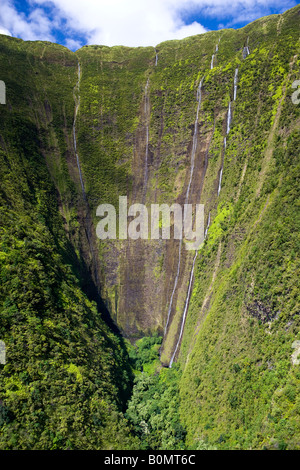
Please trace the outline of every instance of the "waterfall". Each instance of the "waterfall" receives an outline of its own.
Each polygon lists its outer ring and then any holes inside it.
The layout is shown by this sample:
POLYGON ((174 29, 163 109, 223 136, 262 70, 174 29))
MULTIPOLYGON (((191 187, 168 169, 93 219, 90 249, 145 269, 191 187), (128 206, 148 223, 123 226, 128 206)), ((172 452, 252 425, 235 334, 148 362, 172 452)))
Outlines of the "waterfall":
POLYGON ((243 53, 243 59, 245 59, 250 53, 248 43, 249 45, 249 37, 248 35, 247 42, 246 46, 244 46, 243 53))
POLYGON ((209 212, 207 224, 205 232, 205 234, 204 238, 206 239, 207 238, 208 230, 210 226, 211 214, 211 212, 209 212))
POLYGON ((218 196, 219 196, 221 189, 222 176, 223 172, 223 166, 222 166, 220 171, 219 180, 218 192, 218 196))
POLYGON ((145 160, 144 181, 144 192, 146 193, 147 184, 148 176, 148 162, 149 142, 149 123, 148 119, 149 109, 149 98, 148 94, 149 82, 149 77, 148 79, 145 88, 145 102, 144 109, 146 125, 146 139, 145 160))
MULTIPOLYGON (((218 196, 220 195, 222 179, 223 171, 223 167, 224 155, 223 157, 222 164, 221 166, 219 178, 218 191, 218 196)), ((225 154, 227 142, 227 138, 225 136, 224 138, 224 154, 225 154)), ((228 127, 228 122, 227 125, 228 127)), ((228 129, 228 131, 227 134, 229 131, 228 129)))
MULTIPOLYGON (((230 127, 232 118, 231 106, 231 102, 229 102, 229 104, 227 116, 227 121, 226 134, 227 136, 230 131, 230 127)), ((222 179, 223 171, 223 161, 222 164, 220 171, 218 189, 218 196, 220 195, 222 179)), ((225 136, 224 138, 224 153, 225 153, 227 142, 227 140, 225 136)), ((236 78, 237 76, 237 70, 239 69, 236 69, 236 78)))
POLYGON ((244 59, 250 54, 249 47, 247 46, 245 46, 243 50, 243 59, 244 59))
POLYGON ((249 35, 247 38, 247 43, 245 47, 244 45, 243 54, 243 59, 247 59, 245 58, 250 54, 249 47, 249 35))
POLYGON ((218 51, 219 46, 218 45, 220 41, 220 37, 219 40, 215 47, 215 52, 212 56, 211 60, 211 64, 210 69, 212 70, 214 67, 214 61, 215 55, 218 51))
POLYGON ((182 243, 182 239, 180 239, 179 248, 178 262, 177 271, 174 284, 173 289, 170 300, 168 312, 167 321, 165 326, 164 333, 166 335, 170 317, 172 308, 173 300, 174 295, 177 287, 179 277, 181 260, 181 253, 182 243))
POLYGON ((77 164, 80 180, 83 197, 84 201, 85 201, 87 214, 85 217, 86 233, 88 243, 93 263, 94 263, 94 273, 97 289, 98 291, 99 281, 97 267, 97 258, 94 254, 92 238, 91 229, 91 222, 88 220, 90 219, 88 215, 89 211, 89 207, 84 185, 83 179, 79 157, 77 151, 76 126, 77 116, 80 104, 80 97, 79 92, 80 88, 81 68, 78 60, 78 79, 74 91, 75 110, 74 114, 73 129, 73 141, 77 164), (79 94, 76 97, 76 91, 79 94))
POLYGON ((188 291, 186 299, 185 304, 183 315, 180 332, 179 336, 174 352, 172 356, 169 364, 169 368, 171 368, 179 346, 182 336, 186 317, 188 310, 189 303, 190 299, 192 285, 194 272, 196 258, 197 258, 198 251, 196 251, 195 254, 193 261, 192 269, 190 275, 189 283, 188 287, 188 291))
MULTIPOLYGON (((80 104, 80 96, 76 97, 76 95, 74 92, 75 106, 75 111, 73 125, 73 139, 74 147, 79 174, 82 191, 83 197, 85 201, 87 200, 85 190, 82 174, 79 158, 78 154, 77 153, 76 130, 76 121, 79 108, 80 104)), ((78 64, 78 80, 75 87, 77 91, 79 91, 80 79, 81 75, 81 71, 79 61, 78 64)))
POLYGON ((238 75, 238 66, 235 70, 234 83, 234 101, 236 100, 237 92, 238 75))
POLYGON ((156 48, 155 50, 156 55, 155 60, 155 66, 157 66, 158 62, 158 54, 156 48))
POLYGON ((232 117, 231 108, 231 102, 229 102, 229 106, 227 116, 227 127, 226 134, 228 134, 230 130, 231 121, 232 117))
MULTIPOLYGON (((197 90, 197 102, 198 102, 195 122, 194 127, 193 142, 191 158, 191 166, 190 177, 185 199, 185 203, 188 203, 190 189, 193 176, 195 156, 197 147, 198 137, 198 125, 199 113, 201 104, 202 96, 202 86, 204 77, 202 77, 197 90)), ((171 368, 181 340, 182 336, 189 303, 193 278, 195 262, 198 252, 196 250, 195 254, 189 281, 188 290, 182 319, 181 323, 181 327, 179 336, 174 352, 172 356, 169 364, 169 368, 171 368)), ((182 240, 181 238, 179 246, 179 260, 178 264, 177 273, 169 307, 167 323, 165 329, 165 333, 166 333, 172 307, 173 298, 177 285, 179 276, 181 255, 182 240)))
MULTIPOLYGON (((186 193, 185 200, 186 205, 188 202, 190 189, 193 176, 194 168, 195 155, 197 147, 198 135, 198 120, 202 97, 202 87, 204 76, 200 82, 197 91, 197 96, 196 98, 198 103, 197 108, 196 117, 194 125, 193 141, 191 157, 191 164, 190 177, 186 193)), ((172 308, 173 303, 173 299, 177 286, 179 277, 181 261, 181 257, 182 239, 180 239, 179 247, 179 251, 177 271, 171 297, 170 300, 168 312, 167 320, 164 332, 166 334, 168 326, 172 308)))
POLYGON ((203 78, 202 78, 198 87, 197 92, 197 101, 198 103, 197 108, 196 117, 194 125, 193 141, 191 157, 191 164, 190 177, 188 186, 186 194, 185 203, 187 204, 188 202, 190 189, 193 176, 194 169, 195 157, 197 147, 198 137, 198 124, 199 112, 201 104, 202 96, 202 90, 203 78))

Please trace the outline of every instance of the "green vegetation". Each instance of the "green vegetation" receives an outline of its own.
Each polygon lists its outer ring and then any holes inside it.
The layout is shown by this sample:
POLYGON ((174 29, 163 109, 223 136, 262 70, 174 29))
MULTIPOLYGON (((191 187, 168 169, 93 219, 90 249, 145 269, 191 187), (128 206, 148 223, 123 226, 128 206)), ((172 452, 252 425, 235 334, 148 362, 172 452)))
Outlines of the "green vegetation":
POLYGON ((6 345, 6 365, 0 365, 0 449, 300 449, 300 366, 292 358, 294 341, 299 340, 299 256, 300 246, 299 187, 300 107, 292 103, 292 83, 299 78, 299 5, 283 14, 262 18, 237 31, 230 29, 159 44, 157 67, 154 48, 87 46, 74 53, 63 47, 45 42, 26 42, 6 36, 0 36, 0 79, 6 81, 7 105, 0 105, 0 338, 6 345), (197 147, 189 202, 205 204, 205 219, 211 214, 211 227, 195 263, 193 288, 180 349, 172 368, 164 368, 177 341, 193 258, 183 250, 178 281, 166 336, 162 338, 178 264, 178 244, 173 241, 100 241, 95 238, 96 208, 101 202, 117 205, 119 196, 127 195, 129 202, 183 203, 189 182, 191 154, 197 104, 197 89, 203 77, 197 147), (87 198, 83 198, 73 143, 74 97, 79 63, 82 72, 76 96, 81 99, 76 122, 77 147, 87 198), (224 152, 227 112, 231 101, 233 117, 224 152), (238 66, 237 100, 233 101, 233 77, 238 66), (148 165, 145 169, 146 123, 149 127, 148 165), (220 38, 214 69, 210 70, 211 57, 220 38), (242 51, 249 37, 250 55, 243 60, 242 51), (217 193, 221 165, 223 170, 221 194, 217 193))
POLYGON ((130 357, 136 370, 136 376, 131 398, 128 403, 125 415, 134 435, 139 439, 139 445, 141 449, 145 450, 149 449, 154 450, 179 450, 185 448, 185 438, 186 432, 180 421, 179 412, 179 387, 180 371, 176 366, 171 369, 161 368, 158 359, 159 357, 158 350, 161 344, 162 338, 156 335, 151 337, 145 337, 138 341, 130 354, 130 357))

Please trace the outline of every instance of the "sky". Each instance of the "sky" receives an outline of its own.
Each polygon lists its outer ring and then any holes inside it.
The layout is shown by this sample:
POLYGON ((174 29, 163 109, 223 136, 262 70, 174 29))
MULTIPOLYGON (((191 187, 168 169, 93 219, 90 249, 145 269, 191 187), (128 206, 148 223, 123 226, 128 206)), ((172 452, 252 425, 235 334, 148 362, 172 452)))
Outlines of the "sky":
POLYGON ((95 44, 111 46, 115 45, 134 46, 154 46, 163 41, 174 39, 179 39, 213 30, 217 30, 225 28, 240 28, 260 17, 283 12, 299 3, 293 0, 138 0, 27 0, 0 0, 0 33, 28 40, 44 40, 61 44, 74 51, 85 45, 95 44))

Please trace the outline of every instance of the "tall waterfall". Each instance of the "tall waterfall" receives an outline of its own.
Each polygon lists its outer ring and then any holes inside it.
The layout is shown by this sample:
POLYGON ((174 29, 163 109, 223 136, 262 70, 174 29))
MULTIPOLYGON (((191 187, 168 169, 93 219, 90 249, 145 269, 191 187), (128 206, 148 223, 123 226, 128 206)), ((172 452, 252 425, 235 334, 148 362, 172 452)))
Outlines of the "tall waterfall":
MULTIPOLYGON (((185 202, 187 205, 189 198, 189 194, 194 170, 195 156, 197 147, 198 137, 198 125, 199 113, 201 104, 202 96, 202 87, 204 76, 200 82, 197 91, 197 102, 198 102, 195 122, 194 125, 193 141, 191 157, 191 164, 190 177, 188 187, 186 193, 185 202)), ((179 346, 182 336, 187 313, 190 299, 191 290, 192 286, 195 263, 197 257, 198 251, 196 251, 194 256, 192 268, 189 280, 188 290, 183 314, 181 322, 181 325, 179 337, 169 364, 169 368, 171 368, 179 346)), ((179 260, 178 264, 177 273, 169 307, 167 322, 165 329, 166 334, 172 307, 173 298, 177 285, 179 276, 182 244, 182 238, 179 245, 179 260)))
POLYGON ((190 177, 188 187, 186 192, 185 203, 187 204, 188 202, 190 189, 192 181, 194 169, 195 160, 195 156, 197 147, 198 139, 198 126, 199 112, 201 104, 202 96, 202 90, 203 78, 202 78, 198 87, 197 92, 197 101, 198 103, 197 108, 196 117, 194 125, 193 141, 191 157, 191 162, 190 177))
POLYGON ((82 174, 79 157, 77 153, 76 129, 76 121, 79 108, 80 104, 79 88, 81 75, 81 71, 79 61, 78 64, 78 80, 76 84, 75 90, 77 91, 78 95, 77 97, 75 91, 74 95, 75 105, 75 109, 73 125, 73 141, 76 158, 79 174, 82 191, 83 197, 85 201, 87 200, 82 174))
POLYGON ((179 337, 174 351, 169 364, 169 368, 171 368, 178 349, 180 342, 182 338, 183 331, 189 304, 192 286, 194 271, 196 258, 197 258, 198 251, 196 251, 194 256, 192 268, 190 275, 188 289, 187 295, 185 303, 181 326, 179 337))
POLYGON ((226 134, 228 134, 230 130, 231 121, 232 117, 231 106, 231 102, 229 102, 229 106, 227 116, 227 127, 226 134))
POLYGON ((244 46, 243 53, 243 59, 245 59, 250 53, 249 48, 247 45, 245 48, 244 46))
MULTIPOLYGON (((193 177, 194 168, 195 160, 195 155, 197 147, 198 137, 198 124, 199 112, 201 104, 202 96, 202 87, 204 76, 200 82, 197 91, 197 102, 198 102, 195 122, 194 125, 193 141, 191 157, 191 163, 190 176, 185 198, 186 205, 188 202, 190 189, 193 177)), ((166 334, 169 322, 172 309, 174 295, 177 287, 179 276, 180 271, 181 259, 182 239, 180 239, 178 261, 177 272, 170 300, 168 311, 167 320, 164 332, 166 334)))
POLYGON ((145 159, 144 180, 144 196, 146 193, 148 177, 148 163, 149 143, 149 120, 148 118, 150 109, 149 108, 150 103, 148 90, 149 86, 149 79, 148 77, 147 82, 145 88, 145 98, 144 111, 145 115, 146 131, 146 140, 145 155, 145 159))
POLYGON ((245 59, 250 53, 248 43, 249 45, 249 37, 248 35, 247 42, 247 43, 243 50, 243 59, 245 59))
MULTIPOLYGON (((228 110, 227 117, 226 136, 230 131, 230 127, 232 118, 231 105, 231 101, 229 104, 228 110)), ((221 187, 223 172, 223 166, 224 156, 223 154, 222 165, 220 171, 219 177, 218 192, 218 196, 220 195, 221 187)), ((224 138, 224 154, 225 152, 227 143, 227 139, 225 136, 224 138)))
POLYGON ((236 100, 237 92, 238 75, 238 66, 235 70, 234 83, 234 101, 236 100))
POLYGON ((223 164, 220 171, 219 179, 218 192, 218 197, 219 195, 221 190, 221 186, 223 171, 223 164))
POLYGON ((155 50, 156 55, 155 60, 155 66, 157 66, 158 62, 158 54, 156 48, 155 50))
POLYGON ((218 51, 219 46, 220 38, 219 39, 218 43, 217 43, 215 48, 215 52, 212 56, 211 60, 211 64, 210 69, 212 70, 214 66, 214 60, 215 56, 218 51))
POLYGON ((211 212, 209 212, 207 224, 205 232, 205 239, 207 238, 208 230, 210 226, 211 216, 211 212))
POLYGON ((74 147, 81 186, 83 198, 85 202, 86 206, 85 224, 86 232, 87 239, 91 256, 93 261, 94 269, 94 274, 97 288, 98 290, 99 284, 99 280, 97 268, 97 257, 94 252, 93 245, 91 227, 91 220, 89 216, 89 206, 85 190, 81 168, 79 157, 77 151, 76 126, 77 116, 80 104, 80 94, 79 96, 80 87, 81 69, 78 61, 78 79, 74 91, 75 111, 74 115, 73 128, 73 143, 74 147))
POLYGON ((168 312, 166 326, 165 324, 164 334, 166 335, 169 322, 172 308, 173 303, 173 299, 177 286, 179 277, 181 261, 181 253, 182 243, 182 239, 180 239, 179 246, 178 263, 177 267, 177 271, 173 288, 170 300, 168 312))

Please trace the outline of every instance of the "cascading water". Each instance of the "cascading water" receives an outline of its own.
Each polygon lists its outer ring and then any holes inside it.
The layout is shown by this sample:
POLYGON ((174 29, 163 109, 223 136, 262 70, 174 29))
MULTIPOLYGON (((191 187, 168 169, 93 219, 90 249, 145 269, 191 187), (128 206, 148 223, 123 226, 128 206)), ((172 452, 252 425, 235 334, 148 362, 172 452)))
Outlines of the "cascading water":
POLYGON ((155 60, 155 66, 159 65, 158 64, 158 54, 156 48, 155 50, 156 55, 155 60))
MULTIPOLYGON (((198 102, 195 122, 194 127, 193 141, 191 157, 191 164, 190 177, 186 193, 185 200, 186 205, 188 202, 190 189, 193 176, 195 159, 195 155, 197 147, 198 135, 198 124, 199 112, 201 104, 202 96, 202 87, 204 76, 200 82, 197 91, 197 102, 198 102)), ((172 292, 169 305, 167 319, 164 332, 166 334, 169 322, 172 309, 174 295, 177 287, 179 276, 180 271, 181 259, 182 239, 180 239, 179 248, 178 262, 177 271, 172 292)))
MULTIPOLYGON (((202 87, 204 76, 200 82, 197 91, 197 102, 198 102, 195 122, 194 126, 193 141, 191 157, 191 164, 190 177, 188 187, 186 193, 185 202, 187 205, 189 198, 189 194, 193 176, 195 160, 195 156, 197 147, 198 137, 198 125, 199 113, 201 104, 202 96, 202 87)), ((171 368, 178 348, 182 337, 186 316, 187 314, 190 297, 193 279, 194 269, 196 259, 198 252, 197 250, 194 257, 193 264, 190 276, 187 295, 182 319, 181 323, 181 327, 179 337, 169 364, 169 368, 171 368)), ((179 258, 176 276, 169 307, 167 321, 165 329, 165 334, 166 334, 171 312, 174 294, 176 290, 179 276, 181 258, 182 238, 179 245, 179 258)))
POLYGON ((208 230, 210 226, 211 216, 211 212, 209 212, 207 224, 204 237, 205 239, 207 238, 208 230))
POLYGON ((217 45, 216 43, 215 52, 212 56, 211 63, 211 67, 210 65, 211 70, 213 69, 214 65, 214 61, 215 55, 218 51, 218 47, 219 47, 218 45, 220 41, 220 37, 217 45))
MULTIPOLYGON (((77 164, 80 180, 83 198, 85 202, 87 214, 89 213, 89 207, 84 184, 83 179, 79 157, 77 151, 76 126, 77 116, 80 104, 80 98, 79 91, 80 87, 81 69, 78 61, 78 79, 75 88, 74 93, 75 109, 73 125, 73 141, 77 164)), ((99 281, 97 269, 97 260, 94 253, 93 246, 91 230, 91 223, 89 217, 86 215, 85 225, 86 229, 86 234, 90 252, 93 261, 94 267, 94 273, 97 289, 99 285, 99 281)))
POLYGON ((243 53, 243 59, 245 59, 250 53, 248 46, 246 46, 245 48, 244 46, 243 53))
POLYGON ((229 104, 227 116, 227 127, 226 134, 228 135, 229 131, 230 133, 230 128, 232 116, 231 109, 231 102, 229 102, 229 104))
POLYGON ((221 187, 222 178, 223 170, 223 164, 220 171, 219 179, 218 192, 218 196, 220 195, 221 187))
POLYGON ((179 249, 178 262, 177 271, 176 275, 172 292, 170 300, 168 312, 166 326, 165 324, 164 334, 166 335, 169 322, 172 308, 173 303, 173 299, 177 286, 179 277, 181 261, 181 253, 182 243, 182 239, 180 239, 179 245, 179 249))
POLYGON ((243 52, 243 59, 245 59, 250 53, 248 43, 249 45, 249 36, 247 39, 247 45, 244 47, 243 52))
POLYGON ((188 202, 190 189, 193 176, 194 169, 195 157, 197 147, 198 139, 198 126, 199 112, 201 104, 202 96, 202 90, 203 78, 202 78, 198 87, 197 92, 197 99, 198 103, 197 108, 196 117, 194 125, 193 141, 191 157, 191 164, 190 177, 188 186, 186 194, 185 203, 187 204, 188 202))
POLYGON ((179 337, 174 351, 169 364, 169 368, 171 368, 179 346, 182 336, 187 313, 190 299, 191 292, 193 279, 195 264, 198 253, 198 251, 196 251, 194 256, 192 268, 190 276, 188 289, 182 320, 181 327, 179 337))
POLYGON ((147 187, 148 175, 148 163, 149 143, 149 121, 148 117, 149 113, 149 105, 150 103, 148 91, 149 85, 149 77, 148 79, 145 88, 145 101, 144 108, 146 127, 146 139, 145 156, 145 160, 144 181, 144 197, 146 192, 147 187))
MULTIPOLYGON (((232 118, 231 105, 231 101, 229 104, 228 110, 227 117, 226 136, 230 131, 230 127, 232 118)), ((223 172, 224 156, 223 156, 221 169, 220 170, 219 178, 218 191, 218 196, 220 195, 221 187, 223 172)), ((224 154, 225 152, 227 143, 227 139, 225 136, 224 138, 224 154)))
POLYGON ((234 84, 234 101, 236 100, 237 92, 238 75, 238 68, 235 69, 234 84))
MULTIPOLYGON (((74 120, 73 123, 73 141, 76 158, 79 174, 82 191, 83 197, 85 201, 87 200, 85 190, 82 174, 79 158, 78 154, 77 153, 76 130, 76 121, 79 108, 80 104, 80 98, 79 93, 77 97, 75 92, 74 94, 75 106, 74 120)), ((81 71, 79 61, 78 64, 78 80, 76 84, 76 91, 79 92, 79 87, 81 74, 81 71)))

